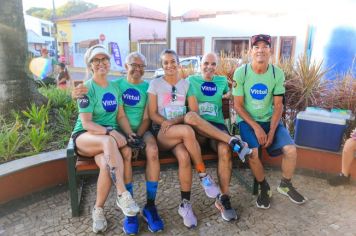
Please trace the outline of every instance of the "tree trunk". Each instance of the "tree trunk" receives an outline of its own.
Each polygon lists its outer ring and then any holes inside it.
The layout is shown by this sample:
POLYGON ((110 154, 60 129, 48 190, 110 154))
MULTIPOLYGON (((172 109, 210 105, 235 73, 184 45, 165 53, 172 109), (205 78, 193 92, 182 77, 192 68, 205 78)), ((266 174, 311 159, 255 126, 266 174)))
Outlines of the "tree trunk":
POLYGON ((46 100, 37 90, 34 81, 27 76, 26 71, 27 44, 23 13, 22 0, 0 0, 0 80, 0 115, 4 116, 10 113, 11 110, 19 111, 25 109, 31 102, 35 102, 41 104, 46 100))

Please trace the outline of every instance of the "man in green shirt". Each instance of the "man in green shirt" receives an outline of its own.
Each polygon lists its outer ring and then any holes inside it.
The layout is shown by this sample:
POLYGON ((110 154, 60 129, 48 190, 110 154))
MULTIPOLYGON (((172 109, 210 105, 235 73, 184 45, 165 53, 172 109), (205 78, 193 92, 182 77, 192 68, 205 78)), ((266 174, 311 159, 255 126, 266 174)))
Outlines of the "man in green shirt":
MULTIPOLYGON (((237 137, 231 136, 230 135, 228 130, 224 123, 224 119, 222 111, 222 98, 230 98, 230 94, 227 79, 227 77, 215 75, 218 59, 215 53, 207 53, 202 57, 201 74, 190 75, 187 79, 190 83, 190 86, 194 95, 197 100, 199 108, 199 115, 195 113, 189 113, 185 119, 185 122, 191 125, 197 132, 202 137, 208 138, 213 149, 217 151, 219 159, 218 166, 218 175, 221 194, 220 193, 216 198, 215 206, 221 211, 222 218, 227 221, 239 218, 236 212, 231 206, 229 194, 229 187, 232 169, 231 150, 236 145, 237 137)), ((250 149, 246 147, 244 149, 243 159, 245 154, 249 154, 250 149)))
POLYGON ((253 149, 249 162, 252 171, 260 186, 260 193, 256 202, 257 207, 267 209, 270 207, 270 198, 272 193, 268 184, 265 178, 263 167, 258 157, 258 149, 260 146, 266 148, 270 156, 277 156, 283 153, 282 166, 282 177, 281 182, 277 189, 279 193, 288 196, 291 201, 297 204, 303 204, 306 200, 293 186, 291 181, 296 165, 297 154, 295 145, 287 130, 280 121, 283 110, 283 97, 285 92, 284 83, 284 74, 281 69, 269 63, 271 52, 271 36, 259 34, 251 37, 251 42, 252 46, 251 53, 252 62, 237 69, 234 74, 234 85, 233 89, 234 101, 234 107, 238 115, 238 123, 242 139, 248 143, 249 147, 253 149))

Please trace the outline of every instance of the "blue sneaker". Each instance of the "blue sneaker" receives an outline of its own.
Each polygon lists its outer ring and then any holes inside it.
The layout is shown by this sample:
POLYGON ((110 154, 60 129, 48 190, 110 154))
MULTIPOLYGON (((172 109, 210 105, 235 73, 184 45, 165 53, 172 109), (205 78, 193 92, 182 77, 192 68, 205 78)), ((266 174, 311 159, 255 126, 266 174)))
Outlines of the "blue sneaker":
POLYGON ((152 232, 158 232, 163 230, 164 228, 164 224, 162 220, 158 214, 156 206, 148 206, 146 205, 143 209, 143 216, 148 225, 148 229, 152 232))
POLYGON ((125 216, 123 223, 123 231, 124 231, 126 235, 134 235, 138 234, 139 230, 139 226, 138 217, 137 215, 135 216, 125 216))

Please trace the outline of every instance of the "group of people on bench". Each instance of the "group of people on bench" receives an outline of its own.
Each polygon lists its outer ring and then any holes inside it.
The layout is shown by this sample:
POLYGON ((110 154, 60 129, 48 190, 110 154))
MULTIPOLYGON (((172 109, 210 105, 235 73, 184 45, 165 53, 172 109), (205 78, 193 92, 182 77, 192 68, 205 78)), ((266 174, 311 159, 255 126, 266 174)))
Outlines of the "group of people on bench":
POLYGON ((200 74, 191 75, 187 79, 179 78, 179 59, 175 51, 167 49, 161 53, 160 58, 165 75, 148 83, 142 79, 147 60, 141 53, 133 52, 126 57, 125 66, 127 73, 126 79, 108 80, 107 76, 110 70, 110 55, 103 45, 95 45, 87 50, 84 59, 91 77, 83 85, 74 89, 72 95, 78 100, 79 116, 72 135, 75 146, 75 151, 78 155, 94 159, 100 170, 97 185, 96 201, 92 213, 94 233, 106 231, 107 223, 103 208, 113 182, 117 191, 116 205, 124 212, 123 230, 127 234, 137 234, 139 229, 138 214, 140 209, 133 197, 132 150, 140 150, 146 157, 146 180, 147 202, 141 211, 151 233, 164 230, 164 222, 158 212, 155 202, 160 172, 159 151, 170 150, 178 160, 178 172, 181 194, 181 202, 178 207, 178 214, 182 217, 184 225, 189 228, 197 226, 197 218, 194 213, 191 201, 192 173, 192 162, 207 197, 215 199, 215 205, 220 212, 223 219, 227 221, 236 220, 239 216, 235 209, 231 206, 229 188, 232 170, 232 150, 243 160, 247 160, 259 185, 260 190, 256 202, 258 208, 266 209, 270 208, 271 189, 265 177, 264 170, 258 155, 259 146, 266 148, 270 156, 283 155, 282 164, 282 178, 277 190, 296 204, 303 204, 307 200, 292 185, 291 180, 296 164, 297 155, 296 148, 287 130, 280 121, 283 112, 284 74, 280 68, 269 63, 271 52, 271 36, 259 34, 251 37, 251 62, 236 69, 231 94, 226 77, 215 75, 219 57, 213 53, 208 53, 203 56, 200 74), (232 95, 234 100, 234 108, 239 116, 237 122, 242 140, 238 137, 231 135, 225 125, 222 110, 222 98, 230 98, 232 95), (207 141, 218 154, 218 185, 206 170, 202 157, 200 143, 207 141))

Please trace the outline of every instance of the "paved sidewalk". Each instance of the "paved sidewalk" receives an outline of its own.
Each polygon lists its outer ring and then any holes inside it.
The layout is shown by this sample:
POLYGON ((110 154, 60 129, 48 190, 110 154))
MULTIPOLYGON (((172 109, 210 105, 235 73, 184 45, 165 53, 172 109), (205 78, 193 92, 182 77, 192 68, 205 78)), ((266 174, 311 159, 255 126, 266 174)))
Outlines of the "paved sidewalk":
MULTIPOLYGON (((180 201, 180 193, 176 169, 166 169, 161 172, 161 180, 157 200, 159 211, 165 223, 165 230, 157 235, 293 235, 356 235, 356 186, 351 186, 332 188, 323 179, 299 175, 295 175, 294 184, 309 200, 306 204, 300 206, 293 203, 287 198, 276 191, 281 172, 273 170, 267 170, 267 177, 273 190, 273 199, 271 208, 267 210, 258 209, 255 205, 255 197, 238 183, 237 178, 233 177, 231 183, 232 206, 236 208, 241 215, 241 220, 232 222, 224 222, 214 205, 214 200, 206 198, 195 172, 192 193, 193 208, 198 218, 198 227, 190 230, 183 226, 182 221, 177 212, 177 208, 180 201)), ((0 235, 94 235, 91 230, 91 211, 95 198, 95 177, 89 181, 84 190, 84 199, 81 217, 71 218, 69 207, 69 200, 67 186, 60 186, 9 204, 0 206, 0 235)), ((113 189, 105 206, 105 212, 108 219, 108 229, 105 235, 123 235, 122 226, 123 214, 114 207, 114 199, 115 193, 113 189)), ((134 177, 134 196, 142 207, 146 199, 144 176, 143 171, 136 171, 134 177)), ((140 235, 154 235, 147 230, 146 225, 140 216, 140 235)), ((216 178, 215 164, 207 169, 216 178)), ((247 175, 250 170, 241 170, 247 175)))

